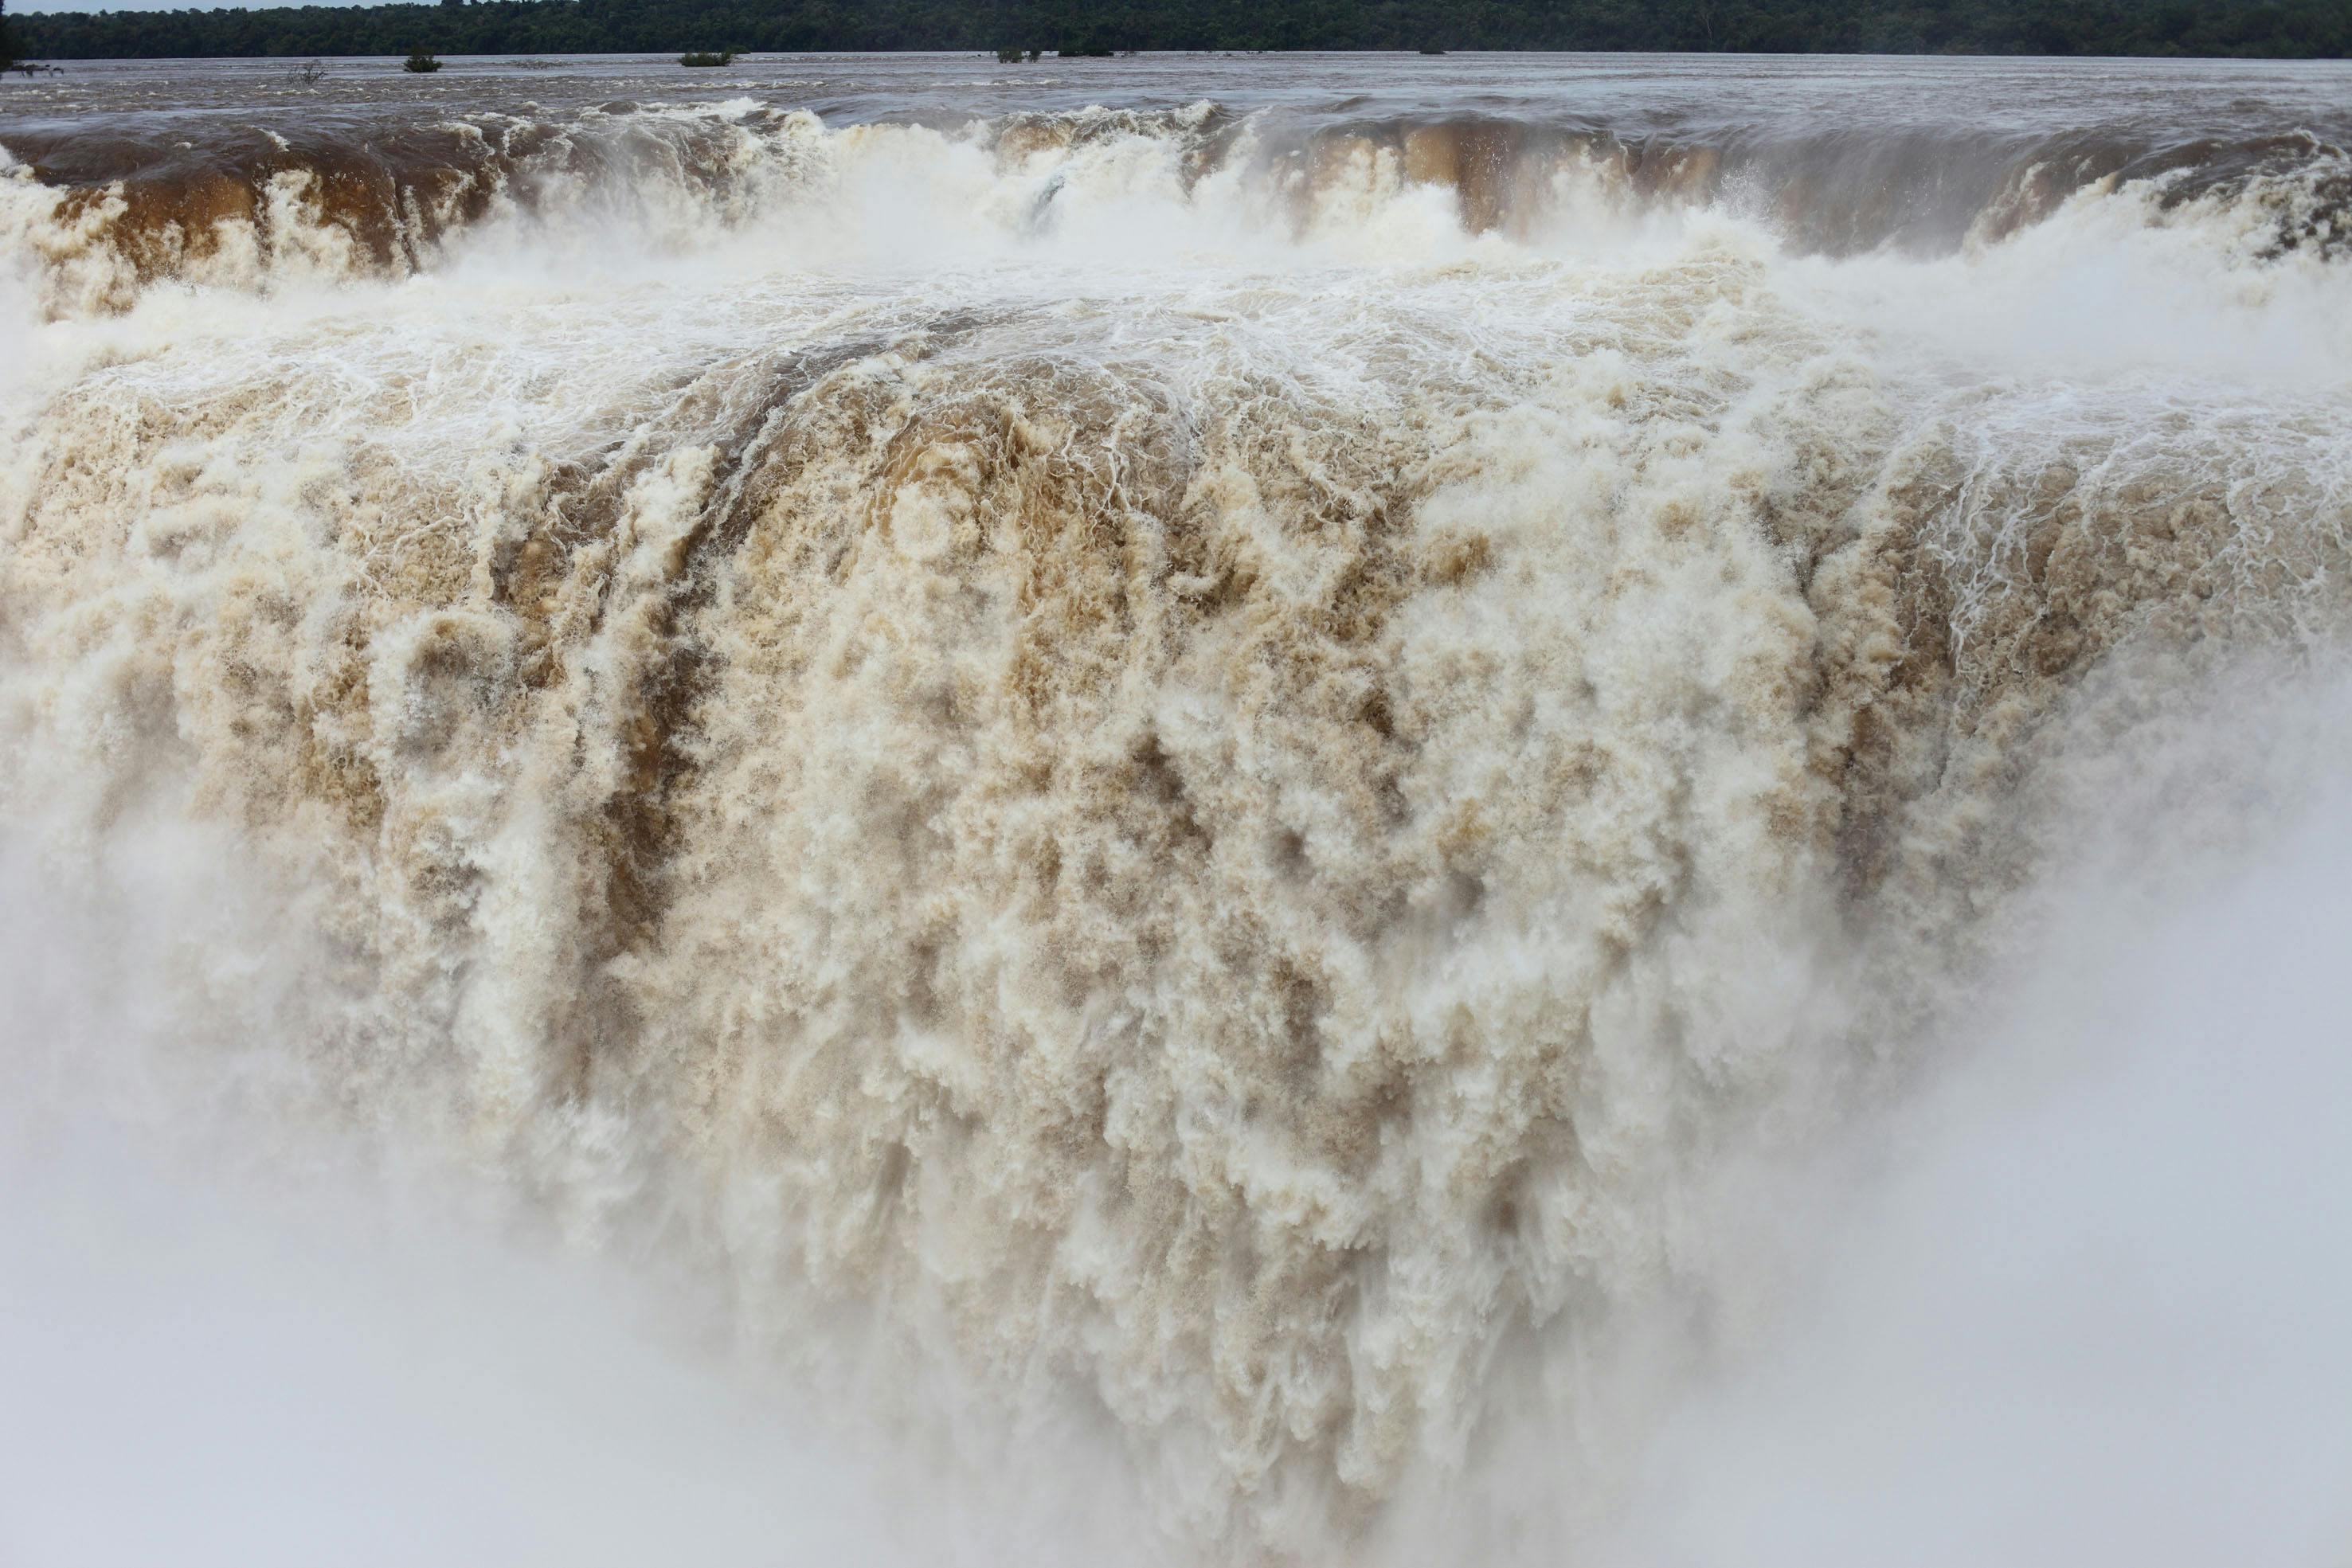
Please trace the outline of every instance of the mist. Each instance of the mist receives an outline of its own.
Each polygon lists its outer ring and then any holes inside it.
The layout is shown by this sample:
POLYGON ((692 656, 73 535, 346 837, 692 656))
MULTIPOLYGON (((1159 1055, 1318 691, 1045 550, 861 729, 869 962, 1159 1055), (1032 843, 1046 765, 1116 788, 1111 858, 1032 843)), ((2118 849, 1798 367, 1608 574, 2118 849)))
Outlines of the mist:
POLYGON ((2352 831, 2342 798, 2193 905, 2154 912, 2103 890, 2074 889, 2053 939, 1991 988, 1948 1071, 1894 1118, 1810 1178, 1811 1208, 1771 1218, 1812 1275, 1775 1331, 1675 1411, 1644 1470, 1644 1492, 1612 1560, 1629 1564, 2342 1564, 2352 1555, 2352 831))
MULTIPOLYGON (((953 1416, 972 1395, 943 1369, 853 1368, 857 1377, 919 1380, 933 1420, 920 1430, 889 1423, 733 1343, 718 1280, 675 1259, 561 1238, 516 1194, 434 1154, 415 1158, 360 1125, 322 1119, 268 1020, 287 992, 317 985, 316 945, 274 925, 270 904, 219 834, 152 825, 125 830, 89 879, 66 880, 17 843, 0 855, 0 1062, 11 1085, 0 1126, 0 1563, 13 1568, 470 1564, 1090 1563, 1163 1560, 1127 1542, 1132 1490, 1064 1431, 953 1416), (192 1027, 187 982, 199 972, 203 989, 235 993, 206 1029, 192 1027), (1019 1441, 1014 1458, 958 1443, 1019 1441)), ((804 1325, 835 1359, 868 1354, 856 1322, 804 1325)))
POLYGON ((1018 101, 988 62, 847 59, 711 104, 648 100, 627 63, 404 79, 180 62, 107 74, 0 133, 0 1554, 31 1563, 334 1561, 1573 1565, 2242 1561, 2345 1568, 2345 934, 2352 869, 2352 416, 2343 141, 2324 74, 2081 65, 1605 68, 1465 58, 1441 82, 1344 61, 1361 99, 1273 60, 1139 63, 1127 102, 1018 101))
MULTIPOLYGON (((2198 845, 2194 821, 2152 820, 2146 844, 2170 863, 2158 883, 2111 852, 2045 891, 2041 943, 2003 963, 1890 1107, 1812 1152, 1737 1167, 1713 1201, 1707 1290, 1735 1312, 1709 1355, 1661 1360, 1624 1345, 1612 1423, 1638 1447, 1606 1468, 1561 1447, 1489 1458, 1538 1523, 1493 1561, 1622 1565, 2231 1563, 2333 1568, 2352 1547, 2352 977, 2340 957, 2352 921, 2352 819, 2341 792, 2282 789, 2290 811, 2242 862, 2198 845)), ((565 1248, 463 1181, 394 1182, 335 1138, 268 1142, 217 1079, 158 1061, 173 1030, 142 986, 167 933, 199 906, 248 938, 266 915, 203 835, 138 841, 139 874, 106 899, 65 892, 12 861, 5 906, 15 1101, 0 1148, 1 1551, 11 1564, 634 1563, 1218 1562, 1238 1559, 1123 1528, 1105 1455, 1048 1439, 1013 1466, 969 1463, 1013 1434, 1003 1413, 919 1372, 933 1429, 880 1424, 730 1352, 701 1281, 565 1248)), ((2340 705, 2312 696, 2319 735, 2231 766, 2277 781, 2333 752, 2340 705)), ((1425 1559, 1461 1524, 1430 1518, 1391 1531, 1377 1556, 1425 1559)), ((262 997, 269 967, 301 956, 284 945, 247 976, 262 997)))

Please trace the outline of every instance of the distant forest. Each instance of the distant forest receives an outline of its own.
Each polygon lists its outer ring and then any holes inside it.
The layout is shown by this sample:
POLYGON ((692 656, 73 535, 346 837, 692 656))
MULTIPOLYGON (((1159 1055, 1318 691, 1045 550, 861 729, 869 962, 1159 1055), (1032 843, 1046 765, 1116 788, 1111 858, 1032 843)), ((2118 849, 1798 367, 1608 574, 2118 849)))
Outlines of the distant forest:
POLYGON ((2352 0, 441 0, 430 5, 23 15, 5 23, 21 57, 38 58, 385 56, 421 49, 454 56, 617 52, 1030 49, 1092 55, 1129 50, 1517 49, 2342 57, 2352 54, 2352 0))

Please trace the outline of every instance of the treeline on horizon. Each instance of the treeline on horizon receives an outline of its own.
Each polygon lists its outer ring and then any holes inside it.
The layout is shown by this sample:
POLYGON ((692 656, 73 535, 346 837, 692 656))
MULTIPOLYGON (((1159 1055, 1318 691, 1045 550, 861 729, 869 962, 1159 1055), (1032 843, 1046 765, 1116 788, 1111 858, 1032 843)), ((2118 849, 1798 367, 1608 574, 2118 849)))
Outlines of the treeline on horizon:
POLYGON ((386 57, 420 49, 449 55, 1037 49, 1086 55, 1140 50, 1443 49, 2342 57, 2352 54, 2352 0, 437 0, 436 4, 37 15, 13 18, 15 47, 27 58, 386 57))

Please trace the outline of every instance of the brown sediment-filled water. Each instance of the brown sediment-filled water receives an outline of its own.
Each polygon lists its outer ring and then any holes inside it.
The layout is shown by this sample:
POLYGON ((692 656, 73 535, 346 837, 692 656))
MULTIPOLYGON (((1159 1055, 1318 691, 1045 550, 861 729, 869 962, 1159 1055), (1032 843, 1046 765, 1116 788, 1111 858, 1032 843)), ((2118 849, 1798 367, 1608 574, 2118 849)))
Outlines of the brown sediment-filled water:
POLYGON ((249 1102, 491 1185, 582 1249, 661 1261, 761 1364, 818 1370, 835 1402, 969 1436, 1043 1406, 1083 1410, 1133 1483, 1139 1537, 1173 1559, 1355 1561, 1439 1517, 1495 1557, 1577 1562, 1616 1484, 1610 1337, 1634 1322, 1713 1345, 1739 1291, 1700 1209, 1732 1165, 1841 1135, 1930 1071, 2050 929, 2053 880, 2130 817, 2145 863, 2235 855, 2329 775, 2333 729, 2244 696, 2337 681, 2352 591, 2352 69, 2186 62, 1289 57, 1037 62, 898 57, 757 59, 690 74, 658 61, 340 62, 309 84, 278 62, 89 64, 0 90, 0 820, 47 878, 100 898, 142 832, 200 831, 269 919, 175 922, 139 972, 140 1038, 173 1082, 231 1073, 249 1102), (1579 1457, 1521 1486, 1528 1430, 1579 1457))
POLYGON ((338 61, 316 82, 278 61, 94 63, 12 89, 0 111, 19 177, 67 193, 53 215, 79 263, 60 309, 120 300, 142 279, 170 273, 255 284, 254 263, 292 251, 330 270, 397 276, 431 268, 449 239, 493 216, 631 229, 644 242, 692 245, 814 195, 810 182, 865 148, 976 152, 1045 201, 1070 155, 1122 144, 1134 173, 1181 193, 1217 176, 1257 199, 1261 219, 1307 230, 1329 200, 1399 183, 1451 192, 1462 227, 1525 236, 1608 210, 1726 210, 1766 226, 1790 249, 1839 256, 1881 249, 1927 256, 2004 236, 2087 191, 2125 188, 2165 209, 2212 195, 2238 200, 2271 250, 2341 245, 2351 115, 2340 67, 2305 64, 1478 57, 1402 64, 1388 57, 1163 57, 1001 67, 963 57, 773 57, 686 80, 667 59, 457 60, 435 78, 406 76, 388 61, 338 61))

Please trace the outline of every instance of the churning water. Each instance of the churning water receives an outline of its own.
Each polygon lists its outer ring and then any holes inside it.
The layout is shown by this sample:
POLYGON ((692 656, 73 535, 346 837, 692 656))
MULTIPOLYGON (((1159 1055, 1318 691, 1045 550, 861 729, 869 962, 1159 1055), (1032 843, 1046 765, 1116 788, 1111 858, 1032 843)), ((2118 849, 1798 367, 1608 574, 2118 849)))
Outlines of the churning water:
POLYGON ((906 56, 751 62, 713 73, 636 61, 335 65, 311 83, 259 62, 90 67, 0 91, 0 818, 15 1102, 6 1361, 45 1436, 0 1451, 0 1546, 37 1561, 1069 1561, 1730 1563, 2352 1563, 2352 1085, 2343 784, 2352 737, 2352 71, 2336 66, 1504 57, 982 61, 906 56), (366 1247, 381 1200, 282 1192, 427 1183, 467 1239, 366 1247))

